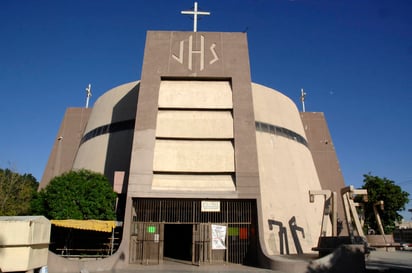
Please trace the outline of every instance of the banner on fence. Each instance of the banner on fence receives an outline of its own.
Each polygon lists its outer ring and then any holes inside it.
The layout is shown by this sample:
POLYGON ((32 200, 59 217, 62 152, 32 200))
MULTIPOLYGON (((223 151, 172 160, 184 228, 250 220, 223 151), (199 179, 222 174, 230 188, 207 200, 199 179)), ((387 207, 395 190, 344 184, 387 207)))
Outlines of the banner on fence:
POLYGON ((226 242, 226 230, 227 230, 226 226, 220 225, 216 225, 212 224, 211 226, 212 232, 212 249, 217 250, 222 249, 226 249, 225 240, 226 242))

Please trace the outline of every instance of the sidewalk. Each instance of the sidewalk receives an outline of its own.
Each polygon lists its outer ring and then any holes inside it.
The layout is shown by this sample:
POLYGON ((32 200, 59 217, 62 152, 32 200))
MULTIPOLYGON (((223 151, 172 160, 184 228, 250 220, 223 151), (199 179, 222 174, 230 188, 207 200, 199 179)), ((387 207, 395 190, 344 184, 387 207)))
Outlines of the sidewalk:
POLYGON ((412 272, 412 251, 388 251, 390 252, 382 251, 372 251, 369 255, 366 260, 366 267, 369 272, 412 272))
MULTIPOLYGON (((128 269, 116 270, 115 273, 132 273, 140 272, 163 273, 177 273, 175 272, 184 273, 285 273, 287 272, 278 271, 267 269, 263 269, 254 267, 250 267, 236 264, 208 265, 195 266, 195 265, 188 264, 170 261, 164 261, 164 263, 160 265, 143 265, 132 269, 128 269)), ((109 271, 107 272, 101 272, 104 273, 114 273, 109 271)))

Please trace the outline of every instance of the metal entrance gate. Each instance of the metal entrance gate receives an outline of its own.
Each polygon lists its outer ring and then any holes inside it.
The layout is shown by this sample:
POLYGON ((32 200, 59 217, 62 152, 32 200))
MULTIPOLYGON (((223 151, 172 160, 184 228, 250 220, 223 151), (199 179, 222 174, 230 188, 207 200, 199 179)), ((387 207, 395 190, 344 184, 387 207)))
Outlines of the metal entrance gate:
POLYGON ((210 252, 211 248, 210 244, 210 225, 206 224, 194 224, 193 227, 193 245, 192 254, 193 252, 192 260, 193 264, 198 265, 202 263, 210 262, 211 261, 210 256, 210 252))
POLYGON ((255 224, 256 209, 254 200, 227 200, 213 201, 219 203, 220 207, 218 211, 201 211, 201 200, 195 199, 134 199, 133 204, 134 212, 131 232, 130 263, 151 264, 157 264, 163 261, 165 247, 166 242, 164 237, 165 225, 171 224, 192 225, 192 235, 176 234, 176 236, 191 236, 192 244, 191 255, 193 264, 223 263, 250 264, 250 260, 254 260, 252 253, 256 253, 255 224), (212 228, 214 224, 226 227, 225 249, 214 249, 212 245, 212 228))
POLYGON ((153 264, 159 264, 160 259, 163 255, 163 224, 157 223, 152 223, 134 222, 132 225, 132 230, 130 252, 134 254, 130 256, 130 263, 153 264))

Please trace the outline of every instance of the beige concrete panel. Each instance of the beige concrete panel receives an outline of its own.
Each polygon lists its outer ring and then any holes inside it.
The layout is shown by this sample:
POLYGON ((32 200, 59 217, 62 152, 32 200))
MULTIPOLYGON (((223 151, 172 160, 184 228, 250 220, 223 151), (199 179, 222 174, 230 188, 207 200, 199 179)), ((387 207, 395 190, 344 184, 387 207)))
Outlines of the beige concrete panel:
POLYGON ((161 140, 157 139, 155 144, 153 170, 155 171, 170 172, 234 172, 234 148, 231 141, 193 141, 171 140, 161 140))
POLYGON ((135 131, 135 136, 133 140, 132 156, 130 166, 130 171, 128 189, 128 194, 131 196, 139 196, 139 194, 144 194, 144 192, 149 191, 151 186, 152 181, 153 169, 153 149, 155 142, 155 130, 147 129, 149 130, 143 130, 135 131), (143 185, 144 190, 139 190, 137 189, 143 185), (140 137, 136 137, 137 134, 140 137))
POLYGON ((2 216, 0 219, 0 236, 1 240, 0 257, 0 268, 2 272, 26 271, 47 265, 48 251, 50 240, 51 225, 49 220, 42 216, 2 216))
POLYGON ((225 81, 162 81, 160 85, 159 96, 159 108, 193 108, 200 109, 198 108, 211 109, 232 109, 233 105, 232 100, 232 91, 229 82, 225 81))
POLYGON ((150 173, 151 175, 153 168, 153 150, 151 147, 155 142, 155 130, 143 130, 139 132, 140 136, 140 140, 135 138, 132 140, 134 141, 133 146, 133 153, 141 154, 141 157, 131 162, 135 163, 133 167, 140 171, 138 172, 144 174, 150 173))
POLYGON ((252 82, 252 90, 255 120, 286 128, 295 132, 305 137, 305 134, 299 114, 299 112, 296 106, 292 100, 276 90, 252 82))
POLYGON ((4 246, 18 246, 16 245, 28 246, 36 244, 48 244, 50 241, 50 235, 51 225, 49 220, 43 216, 0 216, 0 229, 1 245, 4 246))
POLYGON ((149 173, 151 174, 131 174, 129 177, 129 182, 127 191, 127 195, 135 197, 140 196, 146 196, 147 194, 151 189, 152 183, 153 173, 149 173), (133 182, 131 184, 130 181, 131 181, 133 182))
POLYGON ((192 191, 235 191, 235 186, 232 175, 189 175, 181 174, 183 175, 161 174, 154 174, 152 188, 153 190, 192 191))
POLYGON ((130 101, 130 105, 122 105, 122 111, 119 111, 114 115, 115 106, 134 88, 139 84, 139 81, 135 81, 118 86, 108 91, 101 96, 97 99, 93 106, 93 110, 90 116, 85 132, 86 133, 100 126, 124 120, 135 119, 136 113, 136 101, 130 101))
POLYGON ((305 253, 312 252, 311 248, 317 245, 320 233, 323 209, 323 202, 309 203, 309 190, 320 190, 321 186, 316 171, 309 149, 305 146, 292 140, 283 137, 261 132, 257 132, 258 159, 259 163, 260 179, 261 201, 263 220, 263 240, 267 251, 269 255, 286 254, 288 249, 290 254, 302 251, 305 253), (279 234, 280 224, 286 229, 282 239, 279 234), (281 250, 281 241, 283 240, 284 246, 281 250))
POLYGON ((233 117, 231 111, 175 111, 159 110, 157 120, 156 137, 166 137, 189 138, 233 138, 233 117))
POLYGON ((105 170, 105 164, 107 156, 107 150, 110 134, 104 134, 97 137, 95 137, 85 142, 79 147, 75 160, 73 164, 73 169, 75 170, 82 169, 86 169, 103 174, 105 170))
POLYGON ((40 268, 47 265, 48 251, 48 243, 43 246, 30 246, 12 247, 3 249, 0 253, 0 264, 2 272, 23 272, 35 269, 40 268))

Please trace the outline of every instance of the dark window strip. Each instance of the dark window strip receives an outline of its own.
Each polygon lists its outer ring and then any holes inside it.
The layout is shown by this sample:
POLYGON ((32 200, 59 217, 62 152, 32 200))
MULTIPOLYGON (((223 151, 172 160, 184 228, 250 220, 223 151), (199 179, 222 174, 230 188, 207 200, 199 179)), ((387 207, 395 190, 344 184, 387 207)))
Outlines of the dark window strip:
POLYGON ((308 144, 305 138, 299 134, 291 130, 285 128, 262 122, 255 121, 256 130, 258 131, 270 133, 276 135, 285 137, 296 141, 308 147, 308 144))
MULTIPOLYGON (((90 131, 83 136, 81 140, 80 145, 89 140, 93 138, 104 134, 117 132, 121 131, 134 129, 135 123, 135 119, 130 119, 132 120, 127 120, 104 125, 96 128, 90 131)), ((256 130, 258 131, 265 132, 285 137, 296 141, 308 147, 308 144, 305 138, 295 132, 285 128, 266 123, 260 122, 255 122, 256 130)))
POLYGON ((135 123, 135 119, 129 119, 131 120, 127 120, 113 123, 104 125, 96 128, 90 131, 83 136, 81 140, 80 145, 89 140, 93 138, 104 134, 117 132, 121 131, 130 130, 134 129, 135 123))

